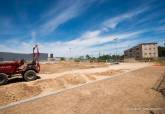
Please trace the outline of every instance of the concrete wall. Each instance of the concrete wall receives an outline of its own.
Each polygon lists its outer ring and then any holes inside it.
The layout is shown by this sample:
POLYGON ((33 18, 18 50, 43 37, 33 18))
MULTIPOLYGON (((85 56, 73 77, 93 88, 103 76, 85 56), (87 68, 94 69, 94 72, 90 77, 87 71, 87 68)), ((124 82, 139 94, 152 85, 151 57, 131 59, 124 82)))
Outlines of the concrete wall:
MULTIPOLYGON (((19 60, 23 59, 27 61, 31 61, 32 59, 32 54, 28 54, 16 53, 2 52, 0 52, 0 61, 6 61, 19 60)), ((40 53, 40 60, 47 60, 48 56, 48 54, 46 53, 40 53)))

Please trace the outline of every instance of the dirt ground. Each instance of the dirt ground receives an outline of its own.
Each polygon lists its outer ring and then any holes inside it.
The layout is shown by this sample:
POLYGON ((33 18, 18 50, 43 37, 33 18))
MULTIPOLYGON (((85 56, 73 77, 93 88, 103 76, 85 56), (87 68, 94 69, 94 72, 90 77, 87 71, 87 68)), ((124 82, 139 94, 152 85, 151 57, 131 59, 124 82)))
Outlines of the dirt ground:
POLYGON ((47 74, 54 73, 67 71, 79 69, 95 68, 98 67, 104 67, 108 66, 107 64, 103 63, 98 63, 82 62, 59 62, 57 63, 52 64, 50 63, 41 64, 41 72, 39 73, 45 73, 47 74))
MULTIPOLYGON (((76 70, 68 71, 66 70, 66 66, 62 69, 67 71, 64 72, 56 73, 52 73, 55 71, 50 72, 50 74, 40 74, 38 75, 42 78, 41 79, 30 82, 27 82, 13 83, 2 86, 0 86, 0 94, 1 92, 0 99, 0 106, 2 106, 15 102, 22 100, 28 99, 32 97, 42 95, 46 95, 52 92, 57 92, 55 91, 63 90, 67 89, 71 87, 79 86, 79 85, 91 82, 102 79, 107 78, 116 74, 119 74, 137 68, 148 66, 150 64, 135 63, 137 64, 122 64, 122 63, 119 65, 110 65, 106 67, 105 66, 97 68, 81 69, 81 68, 76 70)), ((49 71, 52 71, 48 68, 51 67, 50 65, 45 69, 49 69, 49 71)), ((56 66, 56 64, 52 64, 52 67, 56 66)))
MULTIPOLYGON (((57 90, 67 89, 67 88, 81 84, 83 84, 87 82, 94 81, 98 79, 106 77, 98 73, 94 73, 92 74, 87 75, 83 74, 68 74, 62 75, 59 77, 47 79, 42 79, 30 82, 25 82, 12 84, 6 85, 0 87, 0 94, 1 92, 0 99, 0 107, 1 105, 5 105, 7 104, 25 99, 26 99, 39 95, 43 95, 51 93, 49 92, 59 91, 57 90)), ((114 70, 111 71, 101 72, 108 75, 105 76, 111 76, 111 75, 119 73, 119 72, 118 72, 114 70)))
MULTIPOLYGON (((16 114, 20 113, 29 114, 42 114, 46 113, 48 114, 52 113, 59 114, 66 114, 64 113, 71 114, 165 114, 165 98, 159 93, 152 89, 156 82, 160 77, 165 70, 165 67, 161 66, 151 66, 149 67, 141 68, 141 69, 130 72, 123 74, 122 73, 113 78, 109 78, 93 83, 86 84, 83 86, 64 91, 57 94, 51 95, 38 99, 19 104, 17 105, 0 110, 0 114, 16 114)), ((78 80, 74 82, 71 77, 65 76, 69 79, 65 80, 72 83, 70 84, 86 83, 80 79, 83 75, 76 79, 78 80)), ((55 86, 60 85, 59 83, 55 86)), ((64 77, 60 78, 63 79, 64 77)), ((54 84, 54 82, 51 83, 54 84)), ((41 81, 43 80, 38 80, 41 81)), ((43 85, 45 84, 40 84, 43 85)))

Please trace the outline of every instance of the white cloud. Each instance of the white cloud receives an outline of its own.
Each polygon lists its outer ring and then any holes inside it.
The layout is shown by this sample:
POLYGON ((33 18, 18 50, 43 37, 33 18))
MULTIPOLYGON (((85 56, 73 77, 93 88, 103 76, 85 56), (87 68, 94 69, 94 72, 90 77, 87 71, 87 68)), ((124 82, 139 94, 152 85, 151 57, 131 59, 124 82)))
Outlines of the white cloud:
MULTIPOLYGON (((118 37, 118 39, 135 38, 133 37, 137 36, 143 32, 134 32, 117 34, 102 36, 100 31, 98 30, 94 31, 89 31, 83 34, 79 37, 73 40, 68 41, 64 42, 49 42, 38 43, 41 52, 52 53, 54 53, 56 57, 57 56, 66 56, 64 57, 73 56, 78 56, 87 54, 92 53, 98 53, 99 50, 104 51, 111 50, 113 53, 112 49, 116 48, 115 43, 111 45, 107 44, 105 46, 105 43, 108 43, 114 41, 115 38, 118 37), (70 54, 71 52, 71 56, 70 54)), ((17 52, 22 52, 31 53, 32 51, 32 47, 34 44, 34 42, 23 42, 17 41, 19 42, 13 41, 15 42, 9 42, 5 45, 1 44, 0 47, 2 49, 6 49, 2 51, 17 52), (11 46, 7 44, 14 44, 11 46), (13 45, 17 45, 18 46, 15 46, 13 45)), ((122 45, 118 45, 118 47, 122 47, 122 45)), ((125 45, 124 43, 123 45, 125 45)))
POLYGON ((48 34, 52 32, 60 25, 66 22, 71 19, 77 15, 74 11, 73 13, 72 10, 68 9, 62 12, 62 13, 57 16, 56 16, 47 22, 40 26, 39 33, 44 34, 48 34))
MULTIPOLYGON (((103 28, 93 31, 88 31, 84 33, 79 37, 69 41, 62 41, 46 42, 38 43, 41 52, 50 53, 54 53, 56 57, 57 56, 66 56, 64 57, 73 56, 78 56, 87 54, 92 53, 97 53, 100 51, 104 52, 104 51, 109 53, 110 50, 113 54, 115 48, 123 48, 127 47, 131 41, 132 44, 131 40, 129 40, 130 42, 120 43, 116 46, 116 43, 112 43, 110 46, 109 43, 113 41, 117 38, 120 40, 123 39, 129 39, 137 37, 137 36, 146 31, 139 31, 123 33, 112 34, 106 35, 102 35, 102 33, 110 28, 114 28, 121 22, 127 19, 129 19, 147 10, 147 8, 143 8, 134 11, 123 14, 113 18, 109 19, 103 23, 103 28)), ((14 41, 8 41, 8 42, 4 44, 0 44, 0 49, 2 49, 2 51, 13 52, 18 52, 23 53, 21 52, 31 53, 32 51, 32 47, 35 43, 36 39, 36 36, 41 35, 49 34, 50 33, 57 29, 59 26, 72 19, 79 15, 82 12, 90 6, 90 3, 95 1, 97 0, 87 1, 89 2, 79 1, 72 0, 74 1, 65 4, 65 2, 59 3, 63 6, 61 6, 51 10, 48 14, 43 16, 43 18, 45 18, 50 17, 47 21, 40 25, 40 27, 38 28, 29 33, 32 40, 28 42, 14 41), (70 5, 65 5, 68 4, 70 5)))
POLYGON ((137 15, 142 13, 148 10, 148 7, 144 7, 146 8, 139 8, 130 12, 125 13, 117 16, 115 17, 113 17, 109 19, 104 22, 103 23, 103 27, 104 25, 103 30, 107 31, 105 30, 108 30, 109 28, 113 29, 116 28, 117 25, 121 22, 125 20, 133 18, 134 16, 138 16, 137 15))
POLYGON ((67 2, 62 0, 58 3, 57 7, 57 9, 55 5, 49 12, 45 12, 47 13, 42 17, 44 21, 45 20, 48 20, 45 23, 41 24, 37 31, 40 34, 45 35, 43 34, 48 34, 52 32, 58 28, 59 26, 72 19, 76 17, 86 10, 89 7, 98 0, 83 1, 81 0, 71 0, 67 2), (49 20, 48 18, 49 16, 49 20))
POLYGON ((34 31, 31 32, 32 42, 34 42, 35 44, 36 40, 36 32, 34 31))

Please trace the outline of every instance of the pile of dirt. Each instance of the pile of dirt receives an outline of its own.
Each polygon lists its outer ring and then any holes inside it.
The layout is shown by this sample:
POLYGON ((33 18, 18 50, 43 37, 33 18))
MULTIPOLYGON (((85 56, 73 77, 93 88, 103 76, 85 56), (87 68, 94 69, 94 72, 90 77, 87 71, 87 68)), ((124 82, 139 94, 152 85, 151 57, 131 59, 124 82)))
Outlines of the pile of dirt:
POLYGON ((86 79, 85 81, 84 77, 77 75, 79 74, 74 75, 70 75, 68 74, 54 79, 50 79, 38 80, 30 82, 26 82, 15 84, 5 85, 0 87, 0 94, 1 92, 0 99, 0 105, 4 105, 7 104, 21 100, 36 96, 40 94, 47 94, 51 92, 58 91, 56 90, 61 90, 69 87, 72 86, 81 84, 86 83, 86 79))
POLYGON ((86 83, 86 82, 85 78, 79 75, 65 75, 61 78, 64 80, 65 80, 66 84, 72 85, 76 85, 86 83))
POLYGON ((93 81, 97 79, 94 75, 90 75, 86 74, 86 77, 91 81, 93 81))
POLYGON ((120 70, 108 70, 108 71, 96 73, 93 73, 97 76, 111 76, 115 74, 122 73, 122 71, 120 70))
POLYGON ((0 89, 0 105, 8 104, 9 103, 18 101, 24 99, 29 98, 33 96, 35 96, 41 93, 41 89, 37 86, 30 86, 24 83, 20 83, 18 84, 9 85, 1 86, 0 89))
POLYGON ((40 80, 36 81, 32 84, 32 86, 36 86, 42 90, 42 92, 49 91, 47 90, 52 91, 54 91, 65 88, 64 83, 62 80, 56 79, 48 79, 44 80, 40 80))
POLYGON ((12 102, 14 102, 32 97, 43 94, 47 94, 51 92, 54 92, 59 90, 63 90, 63 89, 75 86, 86 83, 90 81, 94 81, 101 78, 102 77, 109 76, 117 73, 120 71, 113 70, 111 71, 109 71, 92 74, 84 74, 80 73, 70 74, 65 74, 59 77, 48 79, 43 79, 30 82, 24 82, 15 84, 5 85, 0 87, 0 94, 1 92, 0 99, 0 105, 3 105, 8 104, 12 102))

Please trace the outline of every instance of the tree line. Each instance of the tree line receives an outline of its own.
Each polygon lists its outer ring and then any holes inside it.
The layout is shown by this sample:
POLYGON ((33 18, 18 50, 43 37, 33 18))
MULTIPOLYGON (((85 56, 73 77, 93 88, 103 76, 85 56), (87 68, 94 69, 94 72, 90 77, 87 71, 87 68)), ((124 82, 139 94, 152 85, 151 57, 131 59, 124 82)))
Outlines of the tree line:
POLYGON ((159 46, 158 49, 158 53, 159 57, 165 57, 165 47, 161 46, 159 46))
POLYGON ((112 61, 110 62, 115 61, 123 60, 124 59, 124 55, 107 55, 109 54, 99 56, 97 57, 93 57, 87 54, 86 56, 81 56, 75 59, 75 61, 82 61, 87 60, 92 62, 93 61, 103 62, 108 61, 106 62, 112 61))

